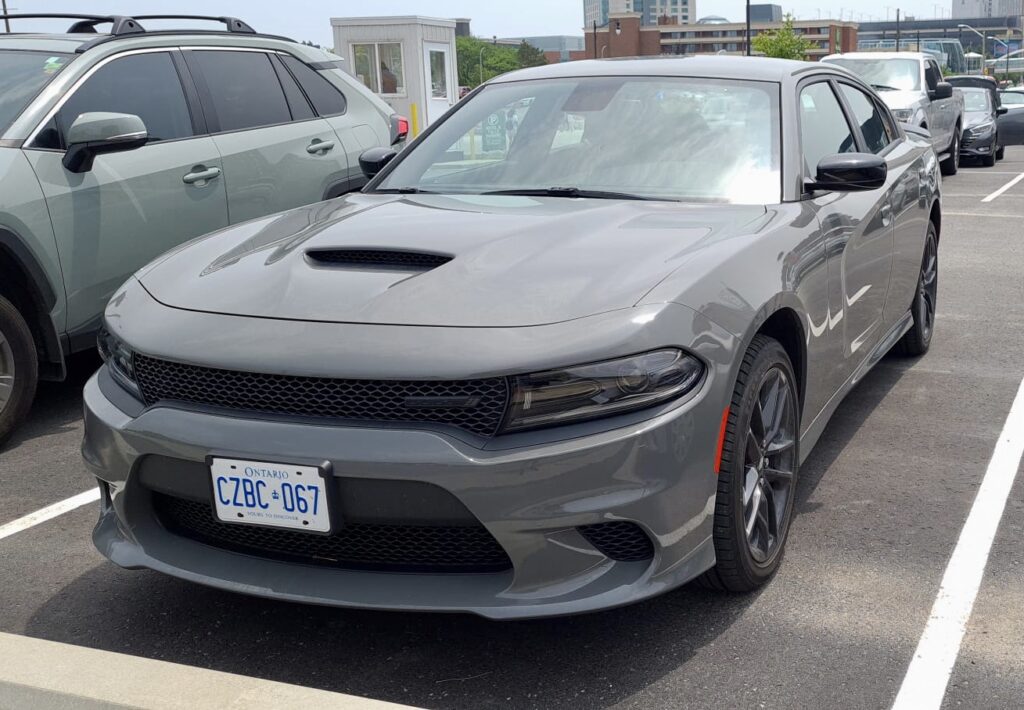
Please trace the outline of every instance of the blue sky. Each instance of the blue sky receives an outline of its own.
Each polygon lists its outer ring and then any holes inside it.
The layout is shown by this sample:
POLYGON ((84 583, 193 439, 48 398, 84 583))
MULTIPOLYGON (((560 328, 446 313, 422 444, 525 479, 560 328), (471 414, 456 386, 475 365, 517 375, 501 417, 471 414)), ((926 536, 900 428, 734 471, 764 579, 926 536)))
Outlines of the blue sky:
MULTIPOLYGON (((582 0, 299 0, 292 2, 256 0, 9 0, 7 5, 16 7, 18 12, 62 12, 145 14, 167 13, 235 15, 247 21, 259 31, 281 34, 330 46, 331 42, 330 18, 342 16, 413 14, 446 17, 470 17, 474 34, 485 37, 554 34, 582 34, 582 0)), ((941 9, 948 15, 950 0, 937 5, 929 0, 874 0, 870 2, 851 0, 798 0, 780 3, 784 9, 806 19, 844 14, 844 18, 867 19, 869 14, 882 19, 887 15, 886 2, 892 8, 889 12, 893 18, 896 6, 919 17, 936 17, 941 9)), ((698 16, 713 14, 722 15, 734 21, 742 21, 744 4, 741 0, 696 0, 698 16)))

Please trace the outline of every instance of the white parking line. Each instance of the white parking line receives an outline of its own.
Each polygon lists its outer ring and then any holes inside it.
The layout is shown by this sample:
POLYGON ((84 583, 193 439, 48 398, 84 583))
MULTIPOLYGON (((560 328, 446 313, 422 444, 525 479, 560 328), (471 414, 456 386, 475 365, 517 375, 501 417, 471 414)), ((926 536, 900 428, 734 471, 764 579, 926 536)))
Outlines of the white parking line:
POLYGON ((932 611, 893 706, 893 710, 931 710, 940 708, 948 682, 953 670, 994 539, 1024 451, 1024 380, 1022 380, 969 514, 945 571, 932 611))
POLYGON ((94 488, 77 495, 41 509, 13 521, 0 526, 0 540, 88 504, 99 500, 100 494, 98 488, 94 488))
POLYGON ((1024 178, 1024 173, 1020 173, 1014 178, 995 191, 983 198, 980 202, 987 203, 994 200, 1010 189, 1024 178))

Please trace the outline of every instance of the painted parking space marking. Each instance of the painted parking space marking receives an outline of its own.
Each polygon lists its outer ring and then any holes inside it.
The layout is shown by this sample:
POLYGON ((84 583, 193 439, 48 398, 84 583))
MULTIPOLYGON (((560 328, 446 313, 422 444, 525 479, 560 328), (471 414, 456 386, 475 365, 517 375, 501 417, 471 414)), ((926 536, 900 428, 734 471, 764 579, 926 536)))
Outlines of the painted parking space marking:
POLYGON ((1005 214, 986 212, 979 213, 975 212, 944 211, 943 216, 983 217, 989 217, 1003 219, 1020 219, 1024 218, 1024 215, 1005 214))
POLYGON ((981 200, 984 204, 990 202, 996 199, 1013 187, 1023 179, 1024 179, 1024 173, 1020 173, 1014 178, 981 200))
POLYGON ((0 526, 0 540, 23 531, 83 506, 99 500, 100 494, 98 488, 94 488, 31 513, 6 524, 0 526))
POLYGON ((893 706, 893 710, 937 710, 941 706, 949 679, 953 671, 969 618, 980 587, 991 548, 1024 452, 1024 380, 1022 380, 967 519, 943 575, 938 594, 927 623, 893 706))

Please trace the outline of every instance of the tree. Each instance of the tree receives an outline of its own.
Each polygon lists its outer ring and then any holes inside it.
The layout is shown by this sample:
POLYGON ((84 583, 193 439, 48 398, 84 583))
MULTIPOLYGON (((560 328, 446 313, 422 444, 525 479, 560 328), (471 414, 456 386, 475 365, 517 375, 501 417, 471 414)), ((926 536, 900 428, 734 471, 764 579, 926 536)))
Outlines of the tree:
POLYGON ((474 88, 482 82, 504 73, 528 66, 535 66, 548 63, 541 51, 525 42, 518 46, 499 44, 473 37, 456 37, 457 61, 458 65, 459 85, 474 88))
POLYGON ((752 48, 758 53, 768 57, 801 60, 805 60, 808 52, 812 45, 803 35, 798 35, 793 29, 793 18, 792 14, 786 14, 782 27, 777 30, 763 31, 752 39, 752 48))

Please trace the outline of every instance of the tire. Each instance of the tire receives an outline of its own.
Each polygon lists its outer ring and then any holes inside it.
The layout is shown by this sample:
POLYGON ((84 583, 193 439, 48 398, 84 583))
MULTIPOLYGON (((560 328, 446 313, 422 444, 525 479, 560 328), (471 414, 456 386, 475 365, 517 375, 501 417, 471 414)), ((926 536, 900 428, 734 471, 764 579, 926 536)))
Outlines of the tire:
POLYGON ((30 409, 35 393, 38 380, 38 362, 35 344, 30 330, 21 314, 11 302, 0 296, 0 442, 1 444, 24 419, 30 409))
POLYGON ((913 316, 913 323, 911 327, 896 344, 894 350, 897 354, 910 357, 921 356, 928 351, 934 331, 935 308, 937 304, 938 270, 937 236, 934 224, 929 222, 927 236, 917 288, 911 306, 911 312, 913 316))
POLYGON ((993 150, 988 154, 990 155, 983 156, 981 162, 984 167, 994 167, 998 158, 998 136, 993 142, 993 150))
POLYGON ((940 164, 940 169, 943 176, 951 176, 957 174, 960 162, 960 128, 958 124, 955 129, 949 152, 949 157, 940 164))
POLYGON ((996 160, 1004 160, 1005 146, 1000 145, 995 152, 996 160))
POLYGON ((713 527, 713 541, 717 564, 698 579, 701 584, 712 589, 734 592, 749 592, 765 584, 775 573, 781 561, 792 513, 799 463, 799 417, 797 383, 790 360, 778 341, 759 334, 753 340, 743 358, 730 404, 719 472, 713 527), (777 436, 765 431, 761 412, 776 411, 780 424, 775 429, 777 436), (770 407, 773 400, 782 404, 781 412, 770 407), (781 385, 774 400, 770 395, 776 383, 781 385), (774 524, 775 535, 768 534, 774 524), (750 463, 761 459, 755 467, 750 463))

